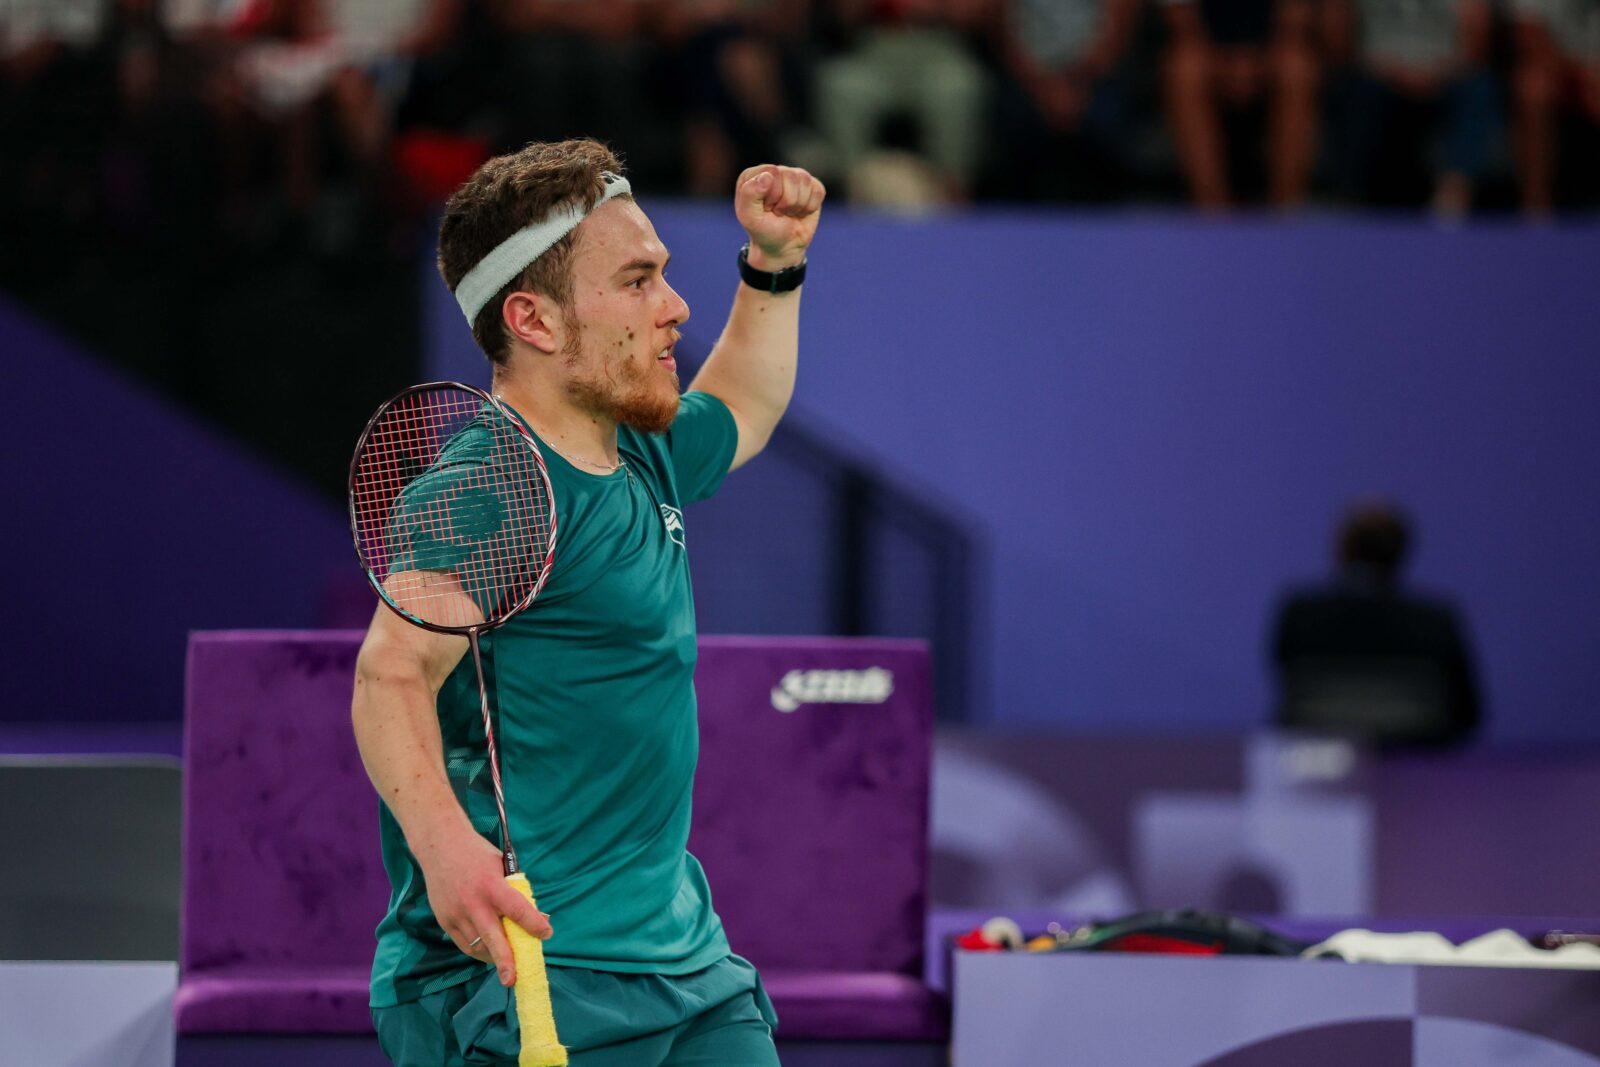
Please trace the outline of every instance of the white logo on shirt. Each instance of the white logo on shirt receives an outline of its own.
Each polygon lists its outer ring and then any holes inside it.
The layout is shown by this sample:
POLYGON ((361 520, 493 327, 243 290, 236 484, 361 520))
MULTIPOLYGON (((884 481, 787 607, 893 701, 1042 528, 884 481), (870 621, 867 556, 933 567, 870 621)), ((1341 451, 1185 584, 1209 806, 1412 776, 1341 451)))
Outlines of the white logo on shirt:
POLYGON ((669 539, 680 547, 686 547, 684 527, 681 510, 662 504, 659 509, 669 539))
POLYGON ((789 671, 771 692, 772 706, 781 712, 789 713, 808 703, 835 703, 880 704, 887 700, 894 688, 892 672, 882 668, 875 667, 862 670, 832 670, 818 669, 789 671))

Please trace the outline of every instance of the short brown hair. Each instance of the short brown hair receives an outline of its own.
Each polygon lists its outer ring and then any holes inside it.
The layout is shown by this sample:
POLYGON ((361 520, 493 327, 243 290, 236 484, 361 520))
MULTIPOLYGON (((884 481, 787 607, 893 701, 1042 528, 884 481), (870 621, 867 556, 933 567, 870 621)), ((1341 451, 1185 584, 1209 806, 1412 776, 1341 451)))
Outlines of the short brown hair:
MULTIPOLYGON (((605 189, 602 172, 623 173, 621 161, 607 146, 590 138, 549 143, 532 142, 517 152, 487 160, 448 200, 439 230, 438 270, 452 292, 476 264, 513 233, 548 216, 559 205, 580 202, 591 211, 605 189)), ((510 340, 500 315, 505 299, 514 291, 531 290, 548 297, 564 310, 571 305, 573 294, 571 262, 575 233, 569 233, 531 264, 483 306, 471 328, 476 342, 494 364, 503 365, 510 355, 510 340)))

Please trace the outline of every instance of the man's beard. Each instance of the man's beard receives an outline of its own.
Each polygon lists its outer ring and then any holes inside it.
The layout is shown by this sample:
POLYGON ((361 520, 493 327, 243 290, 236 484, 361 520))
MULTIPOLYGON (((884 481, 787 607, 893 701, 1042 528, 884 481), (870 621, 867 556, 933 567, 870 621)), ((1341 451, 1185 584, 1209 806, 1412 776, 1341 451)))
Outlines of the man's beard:
POLYGON ((583 410, 644 433, 661 434, 669 428, 678 410, 680 385, 678 375, 672 371, 670 390, 664 381, 651 381, 655 367, 639 368, 635 362, 627 361, 619 366, 614 377, 601 370, 586 378, 575 377, 568 380, 566 388, 569 398, 583 410))

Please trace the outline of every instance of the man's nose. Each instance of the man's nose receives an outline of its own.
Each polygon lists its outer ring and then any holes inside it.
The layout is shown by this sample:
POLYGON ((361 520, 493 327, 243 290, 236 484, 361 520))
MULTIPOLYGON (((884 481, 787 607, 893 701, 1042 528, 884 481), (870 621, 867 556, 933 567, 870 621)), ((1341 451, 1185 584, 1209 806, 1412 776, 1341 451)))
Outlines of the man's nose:
POLYGON ((666 288, 670 296, 667 307, 668 317, 668 324, 681 324, 690 318, 690 308, 678 292, 668 284, 666 288))

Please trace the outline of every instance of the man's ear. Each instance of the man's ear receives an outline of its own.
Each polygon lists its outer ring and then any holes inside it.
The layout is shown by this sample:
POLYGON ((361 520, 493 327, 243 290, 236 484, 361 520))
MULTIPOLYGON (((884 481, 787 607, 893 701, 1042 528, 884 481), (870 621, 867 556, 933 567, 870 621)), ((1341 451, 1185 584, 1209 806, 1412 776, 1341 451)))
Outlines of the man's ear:
POLYGON ((565 339, 560 335, 562 320, 555 303, 548 298, 530 291, 515 291, 507 297, 502 307, 503 322, 513 338, 519 340, 544 353, 553 354, 559 350, 565 339))

